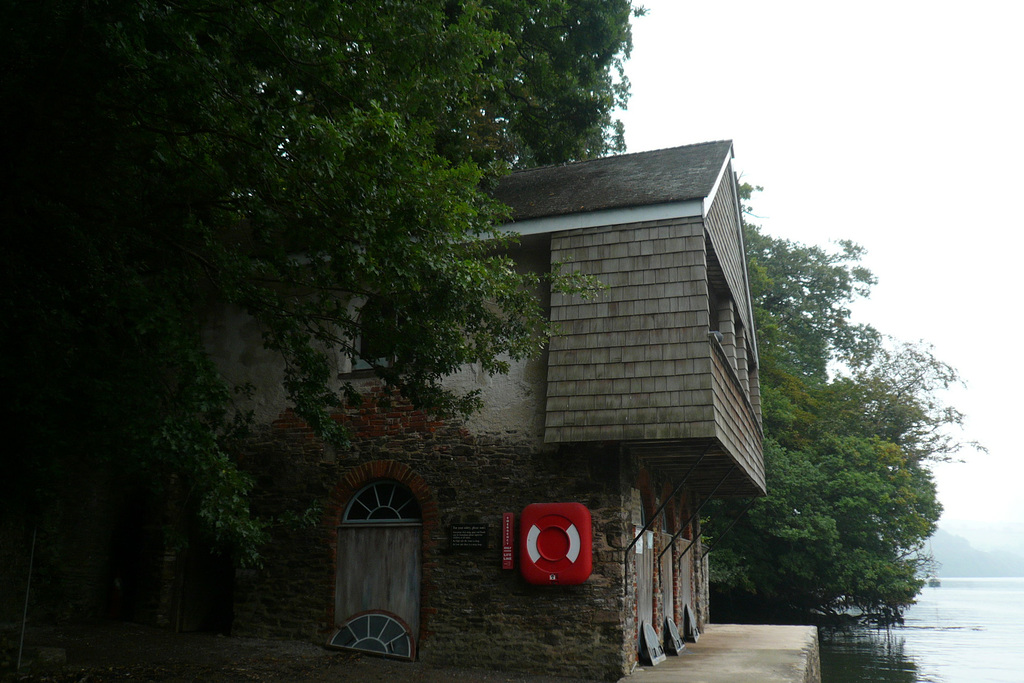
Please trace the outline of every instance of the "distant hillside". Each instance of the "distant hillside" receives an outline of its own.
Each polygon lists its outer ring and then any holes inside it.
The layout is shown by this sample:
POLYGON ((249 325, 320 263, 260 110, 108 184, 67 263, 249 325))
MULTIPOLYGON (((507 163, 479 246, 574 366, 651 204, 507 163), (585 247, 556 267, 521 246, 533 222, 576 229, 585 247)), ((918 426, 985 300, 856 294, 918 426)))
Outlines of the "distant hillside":
POLYGON ((942 530, 969 540, 970 544, 976 549, 984 551, 1006 551, 1024 556, 1024 523, 1015 521, 987 521, 948 519, 943 518, 939 525, 942 530))
POLYGON ((938 572, 939 576, 948 577, 1024 577, 1024 556, 1004 551, 995 551, 987 552, 978 550, 972 546, 969 540, 940 529, 930 540, 931 548, 935 559, 940 565, 938 572))

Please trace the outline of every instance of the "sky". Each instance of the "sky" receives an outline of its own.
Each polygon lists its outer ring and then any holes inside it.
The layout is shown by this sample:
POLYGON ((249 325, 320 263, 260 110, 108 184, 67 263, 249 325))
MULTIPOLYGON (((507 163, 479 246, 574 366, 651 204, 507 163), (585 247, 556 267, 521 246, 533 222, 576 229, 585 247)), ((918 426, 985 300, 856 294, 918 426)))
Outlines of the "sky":
POLYGON ((944 399, 968 415, 962 438, 981 442, 989 452, 963 451, 963 464, 938 465, 933 469, 945 511, 940 525, 954 530, 980 526, 1024 538, 1024 452, 1016 435, 1023 421, 1020 278, 1024 265, 1024 233, 1019 207, 1024 179, 1024 3, 1015 0, 839 2, 641 0, 649 14, 633 20, 633 52, 625 68, 633 90, 628 110, 621 113, 629 153, 720 139, 734 140, 736 170, 746 182, 765 187, 751 202, 759 223, 769 235, 827 248, 834 240, 851 239, 867 249, 863 262, 879 278, 870 298, 853 306, 854 318, 900 340, 929 342, 936 357, 958 369, 968 388, 948 392, 944 399))

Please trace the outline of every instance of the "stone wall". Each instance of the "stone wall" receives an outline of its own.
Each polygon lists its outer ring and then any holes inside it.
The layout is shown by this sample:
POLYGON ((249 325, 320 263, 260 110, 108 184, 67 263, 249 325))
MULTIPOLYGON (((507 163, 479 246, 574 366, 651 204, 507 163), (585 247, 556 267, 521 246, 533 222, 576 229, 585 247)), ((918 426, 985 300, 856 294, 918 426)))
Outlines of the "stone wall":
POLYGON ((0 518, 0 579, 4 588, 0 593, 0 623, 10 623, 21 622, 29 573, 30 557, 33 551, 33 526, 26 516, 17 514, 8 514, 0 518))
POLYGON ((820 649, 817 627, 804 627, 813 630, 813 635, 808 637, 808 643, 804 650, 805 654, 805 658, 804 671, 802 683, 821 683, 822 679, 820 649))
POLYGON ((300 527, 283 523, 274 526, 272 542, 263 550, 264 567, 236 573, 234 634, 297 637, 323 642, 333 633, 336 529, 349 496, 374 478, 407 479, 423 510, 423 569, 419 659, 439 664, 488 667, 616 680, 627 669, 632 655, 623 638, 625 609, 623 549, 628 541, 628 496, 617 448, 544 448, 514 432, 474 434, 460 425, 438 423, 399 401, 384 409, 375 402, 377 389, 370 388, 364 408, 337 415, 357 435, 350 449, 334 451, 324 447, 298 419, 286 412, 251 443, 242 464, 257 477, 254 512, 280 519, 319 506, 319 525, 300 527), (578 586, 531 586, 514 571, 501 569, 500 531, 502 512, 518 513, 532 502, 581 502, 592 511, 594 527, 594 570, 588 582, 578 586), (488 523, 489 541, 487 550, 451 549, 449 528, 458 523, 488 523))
POLYGON ((162 547, 162 521, 159 515, 160 502, 143 494, 140 486, 110 468, 71 464, 52 484, 50 504, 32 515, 25 511, 3 511, 0 521, 0 622, 21 622, 31 559, 32 575, 28 606, 29 623, 106 618, 128 619, 156 625, 161 624, 159 558, 162 547))
MULTIPOLYGON (((663 575, 661 561, 653 562, 651 625, 660 638, 664 638, 664 619, 669 616, 682 629, 681 605, 684 592, 683 581, 692 581, 690 590, 698 624, 701 629, 708 621, 707 598, 707 563, 700 561, 703 551, 698 517, 678 536, 672 551, 673 576, 663 575), (668 588, 672 595, 672 605, 667 604, 663 597, 666 591, 665 582, 672 582, 668 588), (683 554, 696 534, 698 540, 683 554)), ((638 462, 631 462, 626 479, 636 486, 631 491, 632 526, 639 528, 642 519, 653 520, 655 555, 660 554, 677 530, 689 521, 696 507, 696 496, 687 487, 675 493, 676 482, 643 468, 638 462), (664 507, 659 515, 655 515, 664 502, 664 507), (662 522, 661 515, 667 515, 666 522, 662 522)), ((624 624, 624 640, 628 654, 630 667, 637 662, 636 650, 639 640, 639 617, 637 564, 633 558, 634 551, 630 551, 627 571, 630 588, 626 597, 626 620, 624 624)))

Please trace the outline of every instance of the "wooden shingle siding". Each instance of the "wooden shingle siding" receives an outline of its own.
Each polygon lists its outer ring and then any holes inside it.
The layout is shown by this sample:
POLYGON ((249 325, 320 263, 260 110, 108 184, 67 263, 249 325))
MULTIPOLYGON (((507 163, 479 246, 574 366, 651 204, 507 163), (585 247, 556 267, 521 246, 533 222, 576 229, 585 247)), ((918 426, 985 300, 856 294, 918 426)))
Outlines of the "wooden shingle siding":
POLYGON ((710 348, 708 342, 708 315, 704 228, 700 218, 556 233, 552 238, 552 261, 597 277, 609 288, 590 302, 562 294, 552 294, 551 316, 561 332, 551 341, 548 365, 546 441, 556 443, 579 441, 694 437, 714 435, 714 422, 710 348))
POLYGON ((552 293, 549 311, 556 329, 547 353, 546 394, 543 401, 544 441, 555 445, 620 441, 620 447, 666 477, 692 477, 694 490, 706 495, 760 495, 764 490, 757 346, 749 294, 731 142, 721 141, 518 172, 502 180, 495 195, 513 208, 511 229, 526 237, 542 235, 549 239, 551 263, 598 278, 608 288, 592 300, 552 293))
POLYGON ((748 373, 749 391, 749 396, 750 402, 755 414, 756 419, 759 425, 762 425, 762 416, 761 395, 759 377, 755 367, 753 372, 748 373))
POLYGON ((765 486, 765 475, 762 451, 762 433, 753 407, 743 392, 739 381, 720 345, 712 341, 714 404, 714 421, 716 425, 716 436, 747 476, 763 490, 765 486))
POLYGON ((706 219, 708 232, 716 255, 724 273, 733 300, 737 306, 740 320, 746 325, 751 319, 745 275, 745 255, 741 247, 738 219, 734 199, 735 184, 731 164, 725 173, 718 191, 713 200, 706 219))

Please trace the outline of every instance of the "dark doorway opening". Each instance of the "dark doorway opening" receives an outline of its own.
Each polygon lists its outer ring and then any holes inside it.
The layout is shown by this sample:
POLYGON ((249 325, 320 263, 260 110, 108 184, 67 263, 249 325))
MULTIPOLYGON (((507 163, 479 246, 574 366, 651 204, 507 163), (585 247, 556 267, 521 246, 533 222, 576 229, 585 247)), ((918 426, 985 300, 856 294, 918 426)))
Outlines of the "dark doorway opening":
POLYGON ((179 584, 175 630, 181 632, 203 631, 230 634, 233 617, 234 566, 231 557, 225 553, 218 553, 207 543, 200 541, 192 541, 187 548, 180 552, 178 558, 179 584))

